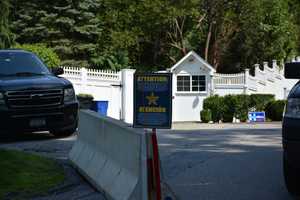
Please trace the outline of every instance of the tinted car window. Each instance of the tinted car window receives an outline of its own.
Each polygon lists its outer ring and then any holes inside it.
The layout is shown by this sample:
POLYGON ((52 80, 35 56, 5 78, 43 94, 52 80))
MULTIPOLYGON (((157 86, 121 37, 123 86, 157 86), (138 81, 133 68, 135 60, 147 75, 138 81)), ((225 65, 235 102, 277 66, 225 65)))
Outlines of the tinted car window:
POLYGON ((45 74, 50 74, 49 70, 48 69, 42 62, 39 58, 33 54, 18 52, 0 52, 0 75, 12 75, 20 73, 24 73, 45 74))

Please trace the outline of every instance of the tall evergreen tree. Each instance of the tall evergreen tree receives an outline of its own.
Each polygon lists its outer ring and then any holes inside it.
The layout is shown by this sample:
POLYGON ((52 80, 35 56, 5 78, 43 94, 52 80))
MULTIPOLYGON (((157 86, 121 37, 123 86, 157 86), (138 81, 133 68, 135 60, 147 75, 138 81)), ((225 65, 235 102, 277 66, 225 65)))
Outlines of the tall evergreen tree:
POLYGON ((9 6, 10 8, 9 0, 1 0, 0 3, 0 14, 1 12, 0 19, 0 49, 4 48, 8 48, 11 44, 12 40, 12 36, 9 29, 9 23, 8 25, 9 15, 9 6))
POLYGON ((44 43, 53 48, 59 55, 65 65, 87 66, 91 64, 91 61, 97 50, 97 44, 100 39, 101 31, 101 21, 98 20, 97 14, 100 10, 100 0, 86 0, 82 1, 78 0, 55 0, 48 3, 42 0, 14 0, 15 7, 14 8, 14 18, 13 29, 17 36, 16 42, 21 43, 44 43))
POLYGON ((171 1, 159 0, 53 0, 49 2, 42 0, 11 0, 13 6, 13 20, 12 31, 16 34, 18 43, 44 43, 54 48, 59 55, 64 64, 81 66, 90 65, 100 68, 118 69, 130 66, 142 70, 153 70, 164 69, 171 66, 190 50, 194 50, 204 58, 220 72, 239 72, 257 62, 266 60, 286 58, 300 50, 299 35, 300 26, 299 15, 299 0, 175 0, 171 1))

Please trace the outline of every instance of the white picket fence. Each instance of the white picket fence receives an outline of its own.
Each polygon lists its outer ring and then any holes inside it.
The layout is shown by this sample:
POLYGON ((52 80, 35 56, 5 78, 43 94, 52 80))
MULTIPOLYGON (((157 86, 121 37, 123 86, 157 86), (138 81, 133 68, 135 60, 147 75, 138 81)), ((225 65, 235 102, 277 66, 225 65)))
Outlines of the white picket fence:
POLYGON ((127 85, 124 81, 128 75, 133 76, 134 70, 126 70, 117 72, 109 70, 99 70, 82 68, 74 67, 64 67, 64 74, 61 76, 72 82, 75 90, 76 94, 89 94, 93 95, 95 101, 108 101, 108 106, 107 115, 116 119, 122 119, 125 121, 131 121, 130 116, 128 120, 126 117, 128 118, 128 114, 127 110, 131 109, 131 104, 129 103, 127 107, 122 104, 129 98, 124 95, 126 89, 126 85, 127 85))
MULTIPOLYGON (((283 68, 278 65, 276 60, 273 60, 271 67, 268 62, 263 62, 263 70, 261 69, 259 64, 255 64, 255 75, 253 76, 249 74, 249 69, 246 69, 245 72, 237 74, 221 74, 215 73, 213 77, 214 83, 214 94, 218 94, 222 96, 229 94, 251 94, 255 93, 264 94, 274 94, 277 99, 285 99, 293 85, 298 81, 296 80, 285 79, 284 72, 283 68)), ((297 57, 294 61, 300 62, 300 57, 297 57)))

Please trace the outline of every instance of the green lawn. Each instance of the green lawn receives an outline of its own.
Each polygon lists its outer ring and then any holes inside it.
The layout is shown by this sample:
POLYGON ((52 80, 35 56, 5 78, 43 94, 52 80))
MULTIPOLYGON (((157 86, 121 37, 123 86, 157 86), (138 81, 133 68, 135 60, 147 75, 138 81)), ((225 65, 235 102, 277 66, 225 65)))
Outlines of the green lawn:
POLYGON ((50 189, 63 182, 64 178, 64 172, 62 167, 60 166, 53 160, 36 155, 25 153, 19 151, 5 150, 0 150, 0 200, 4 199, 6 195, 10 194, 10 199, 28 199, 33 196, 46 193, 50 189))

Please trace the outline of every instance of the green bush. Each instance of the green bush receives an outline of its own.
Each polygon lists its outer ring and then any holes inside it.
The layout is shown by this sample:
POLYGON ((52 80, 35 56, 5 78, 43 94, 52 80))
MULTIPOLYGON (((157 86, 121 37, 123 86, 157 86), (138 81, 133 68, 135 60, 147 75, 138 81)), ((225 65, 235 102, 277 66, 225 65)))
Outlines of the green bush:
POLYGON ((78 94, 77 97, 79 104, 80 109, 90 109, 92 107, 93 103, 93 101, 94 97, 92 95, 88 94, 78 94))
POLYGON ((235 109, 235 114, 236 118, 241 119, 239 120, 243 122, 247 121, 248 117, 248 114, 250 106, 250 96, 248 95, 240 94, 242 95, 237 95, 235 96, 236 100, 235 109))
POLYGON ((61 63, 59 58, 57 54, 50 48, 46 47, 46 45, 42 44, 27 44, 19 45, 19 44, 14 47, 15 48, 22 49, 36 54, 46 65, 47 66, 51 68, 52 67, 58 67, 60 64, 61 63))
POLYGON ((283 116, 283 112, 286 102, 285 100, 280 100, 276 101, 272 101, 268 103, 265 110, 267 118, 272 120, 273 121, 281 121, 283 116))
POLYGON ((203 103, 203 108, 204 110, 207 109, 211 110, 212 120, 213 122, 217 122, 222 119, 224 108, 224 97, 221 97, 217 95, 213 96, 212 96, 205 99, 203 103))
POLYGON ((255 111, 264 111, 268 103, 272 101, 275 101, 275 96, 271 94, 251 94, 250 97, 250 106, 252 109, 253 107, 255 111))
POLYGON ((212 113, 210 109, 205 109, 203 110, 202 110, 200 114, 201 116, 201 120, 203 123, 207 123, 211 121, 212 121, 212 113))
POLYGON ((236 112, 236 106, 237 100, 236 96, 232 95, 226 95, 224 98, 224 104, 223 113, 223 117, 222 115, 223 122, 232 122, 233 120, 233 118, 236 112))
POLYGON ((238 118, 243 122, 247 121, 248 117, 248 112, 254 108, 255 111, 265 111, 267 118, 273 121, 278 121, 282 120, 282 115, 285 103, 285 101, 275 101, 274 95, 264 94, 258 94, 248 95, 243 94, 239 95, 228 95, 221 97, 217 95, 206 98, 203 103, 203 111, 201 111, 201 118, 203 122, 207 122, 212 120, 214 122, 218 122, 220 119, 224 122, 232 122, 234 117, 238 118))

